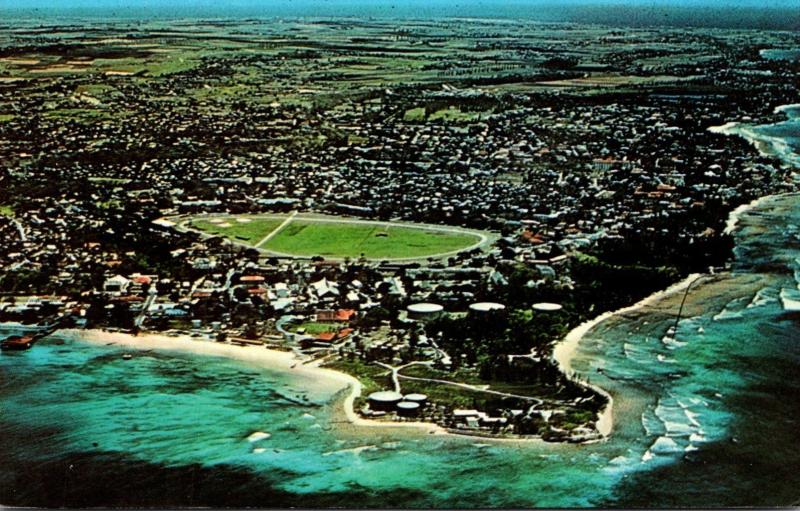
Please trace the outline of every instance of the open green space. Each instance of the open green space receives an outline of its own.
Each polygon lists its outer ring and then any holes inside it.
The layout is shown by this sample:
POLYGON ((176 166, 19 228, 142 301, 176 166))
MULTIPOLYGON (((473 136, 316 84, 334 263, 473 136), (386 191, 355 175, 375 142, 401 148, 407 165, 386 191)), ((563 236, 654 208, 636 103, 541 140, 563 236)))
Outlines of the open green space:
POLYGON ((428 119, 431 121, 458 122, 465 122, 479 120, 484 114, 480 112, 461 111, 459 108, 453 107, 438 110, 430 115, 428 119))
POLYGON ((0 204, 0 216, 13 217, 14 217, 14 211, 12 207, 10 205, 0 204))
POLYGON ((332 332, 337 333, 344 325, 341 323, 328 323, 309 321, 298 323, 291 326, 290 331, 297 332, 302 329, 308 335, 319 335, 319 334, 332 332))
POLYGON ((262 247, 275 252, 303 256, 352 257, 383 258, 408 258, 429 256, 464 249, 478 242, 480 238, 471 234, 443 232, 418 228, 372 224, 318 222, 302 220, 295 220, 279 232, 262 247))
MULTIPOLYGON (((363 256, 372 259, 395 259, 425 257, 461 250, 480 242, 480 236, 471 233, 438 231, 426 228, 374 223, 356 223, 307 219, 294 219, 259 248, 282 254, 305 257, 321 256, 335 258, 351 257, 355 258, 363 256)), ((220 235, 255 246, 262 239, 280 226, 284 219, 277 217, 245 216, 241 217, 225 216, 225 217, 193 219, 188 225, 192 228, 214 235, 220 235), (250 220, 241 223, 240 219, 250 220)))
POLYGON ((275 229, 282 223, 282 219, 268 218, 263 218, 241 217, 251 221, 247 222, 241 222, 236 219, 240 217, 224 217, 219 219, 221 223, 210 222, 210 219, 201 219, 193 220, 190 224, 191 227, 214 235, 219 235, 253 244, 257 243, 275 229))

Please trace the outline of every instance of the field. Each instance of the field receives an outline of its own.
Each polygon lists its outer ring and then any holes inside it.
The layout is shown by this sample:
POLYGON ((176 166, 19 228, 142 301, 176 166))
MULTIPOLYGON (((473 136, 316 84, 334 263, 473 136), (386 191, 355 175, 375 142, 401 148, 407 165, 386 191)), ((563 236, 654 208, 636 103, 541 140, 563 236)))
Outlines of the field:
POLYGON ((261 217, 244 217, 249 221, 243 222, 237 217, 204 218, 192 220, 187 226, 211 234, 224 236, 275 254, 305 257, 321 256, 329 258, 364 257, 371 259, 405 259, 435 256, 455 252, 475 245, 483 240, 479 234, 456 230, 437 230, 422 226, 392 225, 384 223, 297 217, 281 227, 287 217, 273 215, 261 217), (261 243, 274 230, 272 237, 261 243))
POLYGON ((480 240, 474 235, 432 231, 416 228, 378 225, 372 224, 320 223, 305 221, 295 221, 288 225, 265 244, 264 248, 271 251, 295 255, 339 257, 364 257, 377 259, 392 258, 409 258, 435 255, 465 248, 480 240))
POLYGON ((309 321, 294 325, 290 329, 290 331, 297 332, 298 330, 303 329, 307 335, 318 335, 324 333, 331 333, 329 332, 337 333, 345 325, 341 323, 325 323, 309 321))
POLYGON ((240 217, 248 222, 237 221, 237 218, 226 218, 222 221, 201 219, 192 221, 190 226, 192 227, 211 234, 224 236, 246 242, 252 245, 256 244, 281 224, 282 219, 240 217))

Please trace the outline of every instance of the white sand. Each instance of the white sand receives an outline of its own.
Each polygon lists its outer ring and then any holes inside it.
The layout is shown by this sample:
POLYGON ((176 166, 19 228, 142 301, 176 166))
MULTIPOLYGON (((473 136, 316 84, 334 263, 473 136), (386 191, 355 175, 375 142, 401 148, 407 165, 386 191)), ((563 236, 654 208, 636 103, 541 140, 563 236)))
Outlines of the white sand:
POLYGON ((293 353, 266 349, 260 346, 248 345, 242 346, 197 339, 186 335, 174 336, 144 333, 137 336, 125 333, 96 330, 64 329, 59 332, 96 345, 108 345, 109 343, 134 349, 177 350, 205 356, 221 356, 243 361, 271 369, 290 371, 295 375, 307 377, 308 385, 318 385, 334 393, 348 387, 350 391, 344 401, 344 413, 348 422, 360 427, 405 427, 420 428, 430 433, 447 433, 444 429, 435 424, 423 422, 381 422, 368 420, 361 417, 353 410, 354 400, 361 394, 362 386, 357 379, 347 374, 310 364, 305 364, 293 353))
POLYGON ((779 106, 774 109, 774 113, 782 113, 788 111, 786 110, 791 110, 800 108, 800 103, 794 103, 796 104, 791 104, 781 105, 779 106))
POLYGON ((669 296, 685 290, 697 278, 702 274, 692 274, 683 280, 661 291, 657 292, 630 306, 614 311, 606 312, 591 320, 585 322, 570 331, 561 342, 556 345, 553 351, 552 357, 557 363, 562 371, 573 381, 591 388, 608 399, 608 404, 601 413, 596 424, 599 433, 605 437, 609 436, 613 429, 613 398, 607 391, 595 385, 578 380, 574 375, 571 366, 571 362, 575 355, 581 339, 596 326, 614 316, 632 312, 655 303, 669 296))
POLYGON ((733 131, 738 125, 738 122, 729 122, 720 126, 712 126, 708 128, 708 131, 712 133, 728 135, 734 134, 733 131))

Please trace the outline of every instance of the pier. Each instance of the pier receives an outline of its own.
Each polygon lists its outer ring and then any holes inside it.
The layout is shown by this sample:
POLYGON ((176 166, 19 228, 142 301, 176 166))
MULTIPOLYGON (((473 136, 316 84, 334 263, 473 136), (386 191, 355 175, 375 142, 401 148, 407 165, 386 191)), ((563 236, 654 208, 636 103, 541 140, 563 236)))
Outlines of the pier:
POLYGON ((0 348, 4 351, 18 351, 30 349, 39 340, 50 335, 63 326, 71 316, 63 316, 56 319, 48 325, 41 327, 37 332, 27 335, 12 335, 3 340, 0 344, 0 348))

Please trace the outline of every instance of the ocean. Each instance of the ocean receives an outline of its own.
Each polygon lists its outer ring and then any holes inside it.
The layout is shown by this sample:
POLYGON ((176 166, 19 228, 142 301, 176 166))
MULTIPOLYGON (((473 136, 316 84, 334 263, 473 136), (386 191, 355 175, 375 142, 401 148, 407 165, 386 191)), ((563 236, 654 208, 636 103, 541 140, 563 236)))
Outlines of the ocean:
MULTIPOLYGON (((336 388, 299 378, 290 371, 269 370, 239 361, 175 352, 138 352, 132 360, 123 360, 124 348, 86 343, 78 337, 51 336, 26 352, 0 354, 0 504, 32 506, 285 506, 409 507, 760 506, 797 504, 800 500, 800 459, 796 451, 800 435, 800 312, 800 265, 800 194, 765 198, 737 215, 733 273, 704 277, 693 284, 676 332, 666 333, 675 321, 676 295, 668 307, 658 304, 606 320, 591 330, 581 342, 571 365, 578 375, 609 390, 614 396, 615 429, 609 441, 591 445, 502 442, 379 428, 341 428, 336 388)), ((797 161, 800 122, 792 109, 788 122, 753 128, 748 132, 784 140, 779 152, 789 165, 797 161)))

